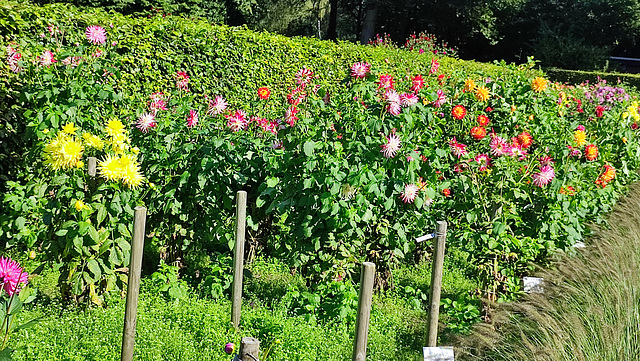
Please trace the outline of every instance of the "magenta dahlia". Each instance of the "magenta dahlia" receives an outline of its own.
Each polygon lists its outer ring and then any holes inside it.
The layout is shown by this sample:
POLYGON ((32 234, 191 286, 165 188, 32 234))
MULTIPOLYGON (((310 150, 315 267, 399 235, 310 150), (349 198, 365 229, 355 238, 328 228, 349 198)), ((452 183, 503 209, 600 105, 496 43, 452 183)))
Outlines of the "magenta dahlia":
POLYGON ((452 154, 458 158, 460 158, 468 153, 469 152, 465 149, 467 145, 460 143, 458 143, 455 137, 453 139, 449 141, 449 143, 452 154))
POLYGON ((246 113, 242 110, 237 110, 236 112, 231 114, 227 116, 227 125, 233 132, 237 132, 241 130, 245 130, 248 123, 246 117, 246 113))
POLYGON ((296 106, 291 106, 286 110, 285 119, 285 120, 289 126, 294 127, 295 123, 299 118, 296 116, 299 111, 296 106))
POLYGON ((488 169, 491 165, 491 161, 490 157, 486 154, 479 154, 475 157, 475 161, 479 164, 479 171, 484 171, 488 169))
POLYGON ((96 25, 92 25, 92 26, 87 27, 85 34, 88 41, 93 44, 96 45, 101 45, 105 43, 106 39, 106 33, 105 29, 101 27, 96 25))
POLYGON ((446 101, 446 96, 443 90, 439 89, 436 93, 437 94, 437 98, 433 103, 434 107, 438 108, 442 106, 446 101))
POLYGON ((504 138, 497 136, 493 136, 491 141, 490 144, 491 152, 493 156, 497 157, 505 155, 509 155, 511 151, 511 147, 504 138))
POLYGON ((28 273, 24 271, 17 262, 9 258, 0 257, 0 282, 2 282, 2 287, 9 297, 20 292, 20 287, 26 285, 28 282, 28 273))
POLYGON ((48 50, 43 52, 43 54, 39 57, 39 61, 41 65, 47 67, 51 65, 57 61, 54 58, 54 53, 48 50))
POLYGON ((192 128, 196 126, 199 120, 199 116, 197 112, 194 110, 190 110, 189 113, 189 115, 187 119, 187 127, 192 128))
POLYGON ((302 68, 297 72, 295 76, 296 78, 296 83, 299 85, 303 88, 310 83, 313 76, 313 72, 310 70, 306 68, 302 68))

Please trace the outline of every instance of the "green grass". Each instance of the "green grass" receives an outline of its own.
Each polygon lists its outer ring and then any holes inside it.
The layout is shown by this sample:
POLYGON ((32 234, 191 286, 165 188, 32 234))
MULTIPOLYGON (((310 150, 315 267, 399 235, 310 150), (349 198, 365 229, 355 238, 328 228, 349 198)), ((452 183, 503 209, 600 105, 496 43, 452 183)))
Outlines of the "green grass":
POLYGON ((494 314, 492 324, 479 325, 474 335, 460 341, 458 352, 460 360, 533 361, 573 361, 640 360, 640 248, 640 185, 636 184, 627 197, 621 199, 609 218, 609 228, 595 228, 595 235, 587 247, 576 255, 564 255, 551 269, 539 272, 546 282, 544 295, 531 295, 521 302, 501 305, 494 314))
MULTIPOLYGON (((203 299, 194 294, 175 302, 166 300, 151 283, 143 279, 139 304, 135 345, 136 360, 230 360, 222 350, 227 342, 238 343, 243 335, 259 338, 263 352, 279 338, 283 343, 273 345, 271 360, 346 360, 351 358, 355 324, 329 321, 307 322, 304 317, 292 315, 281 300, 290 288, 307 289, 303 279, 278 260, 259 258, 250 265, 253 276, 246 280, 241 326, 240 332, 234 331, 230 323, 231 304, 228 300, 203 299)), ((55 287, 58 273, 47 269, 32 280, 32 285, 38 288, 39 296, 35 302, 26 306, 20 315, 22 321, 40 318, 39 322, 31 328, 12 334, 10 347, 19 349, 14 354, 15 360, 120 360, 125 301, 116 294, 107 300, 105 308, 74 306, 61 301, 55 287)), ((374 296, 368 342, 367 360, 420 360, 427 336, 427 318, 425 310, 412 306, 400 291, 402 285, 428 290, 430 279, 430 262, 426 260, 412 267, 404 267, 393 272, 398 286, 396 290, 374 296)), ((473 285, 463 277, 458 263, 464 255, 450 256, 446 267, 450 272, 443 285, 444 292, 457 293, 473 285)), ((27 269, 30 262, 25 260, 27 269)))

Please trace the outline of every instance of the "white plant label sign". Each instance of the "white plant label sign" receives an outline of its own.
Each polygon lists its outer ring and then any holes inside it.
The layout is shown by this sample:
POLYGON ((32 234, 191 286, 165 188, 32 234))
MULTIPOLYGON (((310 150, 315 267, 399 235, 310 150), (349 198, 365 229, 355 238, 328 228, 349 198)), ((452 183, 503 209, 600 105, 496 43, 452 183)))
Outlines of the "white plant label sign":
POLYGON ((424 361, 454 361, 454 351, 452 347, 423 347, 424 361))
POLYGON ((543 293, 543 278, 533 277, 525 277, 523 278, 524 284, 524 292, 527 293, 543 293))

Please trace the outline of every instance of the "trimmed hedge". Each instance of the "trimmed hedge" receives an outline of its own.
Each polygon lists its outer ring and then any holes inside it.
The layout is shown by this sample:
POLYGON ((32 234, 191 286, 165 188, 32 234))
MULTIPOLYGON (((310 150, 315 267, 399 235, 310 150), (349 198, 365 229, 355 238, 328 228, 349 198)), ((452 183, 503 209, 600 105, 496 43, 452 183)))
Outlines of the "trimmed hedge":
POLYGON ((610 84, 617 84, 622 83, 640 89, 640 74, 618 73, 608 73, 589 71, 572 70, 556 68, 548 68, 543 70, 550 79, 561 83, 580 84, 587 81, 592 84, 598 83, 599 79, 604 79, 610 84))

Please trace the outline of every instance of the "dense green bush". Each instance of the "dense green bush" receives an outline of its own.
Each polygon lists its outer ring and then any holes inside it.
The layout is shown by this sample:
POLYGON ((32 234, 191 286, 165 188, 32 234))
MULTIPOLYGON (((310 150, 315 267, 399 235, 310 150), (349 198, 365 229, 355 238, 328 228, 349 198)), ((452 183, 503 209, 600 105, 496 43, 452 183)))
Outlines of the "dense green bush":
MULTIPOLYGON (((161 259, 199 280, 198 274, 216 273, 201 290, 216 298, 228 283, 220 274, 224 261, 218 256, 233 247, 233 207, 236 190, 248 191, 250 254, 259 251, 281 257, 311 280, 322 280, 321 294, 331 315, 331 296, 352 297, 351 289, 332 285, 357 273, 357 264, 368 259, 378 264, 380 286, 389 285, 390 269, 427 244, 416 245, 413 238, 433 230, 436 220, 448 220, 450 245, 465 251, 490 297, 512 297, 520 291, 519 277, 527 273, 533 261, 543 262, 551 250, 568 247, 584 236, 584 221, 601 221, 628 182, 636 178, 638 105, 626 97, 611 103, 600 100, 603 84, 579 88, 550 87, 530 63, 519 66, 477 64, 425 53, 283 37, 172 17, 133 19, 96 10, 82 11, 65 5, 35 6, 2 1, 0 32, 9 47, 7 57, 20 53, 22 60, 2 67, 8 78, 2 93, 12 97, 19 146, 27 149, 4 198, 0 235, 8 247, 37 251, 36 259, 57 264, 62 270, 60 281, 65 296, 86 296, 101 304, 101 293, 121 288, 128 259, 132 207, 141 203, 149 208, 146 260, 152 271, 161 259), (106 43, 93 45, 84 34, 86 27, 98 24, 106 29, 106 43), (99 178, 91 179, 82 168, 89 154, 99 157, 99 178), (369 62, 371 68, 354 77, 349 70, 357 62, 369 62), (213 111, 219 95, 227 99, 227 110, 213 111), (101 146, 91 146, 91 136, 105 143, 101 146), (23 68, 14 74, 9 65, 23 68), (55 163, 61 153, 67 161, 55 163), (58 62, 45 61, 52 54, 58 62)), ((172 271, 164 266, 160 274, 168 278, 172 271)))

